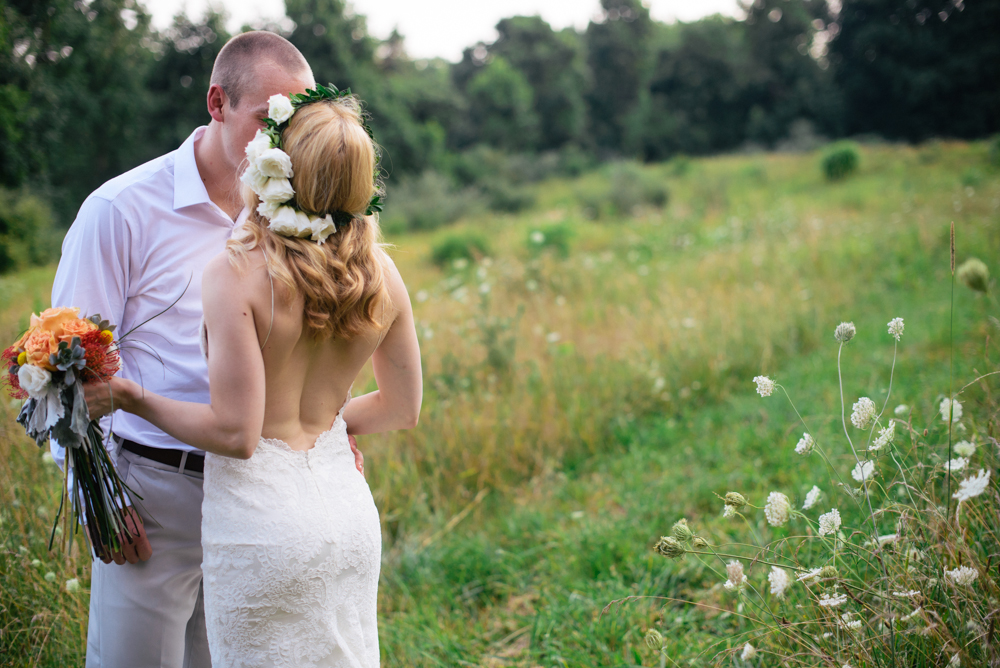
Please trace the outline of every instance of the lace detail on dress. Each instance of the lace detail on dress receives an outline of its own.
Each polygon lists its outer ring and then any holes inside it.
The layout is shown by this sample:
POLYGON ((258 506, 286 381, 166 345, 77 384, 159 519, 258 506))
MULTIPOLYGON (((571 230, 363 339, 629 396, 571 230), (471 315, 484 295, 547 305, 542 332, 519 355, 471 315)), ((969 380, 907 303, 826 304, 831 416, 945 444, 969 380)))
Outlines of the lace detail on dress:
POLYGON ((356 470, 341 410, 330 429, 319 436, 313 448, 297 452, 278 439, 261 439, 254 455, 246 461, 208 454, 206 458, 202 530, 206 616, 213 668, 241 667, 352 668, 377 668, 379 664, 376 605, 381 549, 381 535, 377 510, 364 477, 356 470))

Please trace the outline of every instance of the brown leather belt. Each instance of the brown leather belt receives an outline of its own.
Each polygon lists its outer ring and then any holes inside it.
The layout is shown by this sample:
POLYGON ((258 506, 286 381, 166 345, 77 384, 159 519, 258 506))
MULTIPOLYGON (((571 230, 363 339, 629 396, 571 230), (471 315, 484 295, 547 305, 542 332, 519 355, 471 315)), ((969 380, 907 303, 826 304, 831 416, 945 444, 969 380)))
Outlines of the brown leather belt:
POLYGON ((115 439, 123 449, 151 460, 177 468, 180 473, 188 472, 203 473, 204 469, 204 454, 189 452, 175 449, 157 448, 143 445, 116 435, 115 439))

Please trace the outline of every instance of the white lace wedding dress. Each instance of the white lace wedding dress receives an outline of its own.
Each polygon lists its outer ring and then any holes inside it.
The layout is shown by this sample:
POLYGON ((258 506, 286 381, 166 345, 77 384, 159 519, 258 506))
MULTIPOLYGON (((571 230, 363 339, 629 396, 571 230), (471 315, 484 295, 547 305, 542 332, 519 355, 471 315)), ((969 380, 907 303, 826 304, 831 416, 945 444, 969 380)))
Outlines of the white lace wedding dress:
POLYGON ((339 413, 331 429, 320 435, 311 451, 295 451, 281 441, 262 438, 252 458, 244 461, 210 454, 206 455, 202 530, 205 610, 213 668, 293 667, 298 668, 377 668, 379 664, 376 605, 381 549, 381 534, 377 510, 365 478, 357 471, 343 418, 339 413))

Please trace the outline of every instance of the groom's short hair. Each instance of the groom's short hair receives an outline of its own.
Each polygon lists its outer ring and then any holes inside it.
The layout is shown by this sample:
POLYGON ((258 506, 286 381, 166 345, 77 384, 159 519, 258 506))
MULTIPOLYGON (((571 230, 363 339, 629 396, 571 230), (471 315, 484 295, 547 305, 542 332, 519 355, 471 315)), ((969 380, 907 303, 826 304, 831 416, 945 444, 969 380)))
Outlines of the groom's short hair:
POLYGON ((220 51, 215 61, 210 82, 221 86, 229 100, 230 106, 236 108, 243 93, 253 84, 256 76, 256 67, 263 62, 268 62, 278 65, 291 74, 297 74, 304 71, 311 71, 309 64, 301 53, 291 42, 277 34, 266 31, 250 31, 238 35, 229 40, 220 51))

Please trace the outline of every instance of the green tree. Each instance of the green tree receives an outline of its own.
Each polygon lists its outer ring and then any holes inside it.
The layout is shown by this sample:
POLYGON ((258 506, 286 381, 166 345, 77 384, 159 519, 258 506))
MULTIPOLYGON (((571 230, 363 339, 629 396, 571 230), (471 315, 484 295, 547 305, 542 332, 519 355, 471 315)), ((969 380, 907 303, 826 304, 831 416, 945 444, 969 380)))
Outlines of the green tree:
POLYGON ((634 115, 638 108, 646 86, 651 63, 650 40, 654 26, 647 8, 638 0, 601 0, 601 19, 589 23, 585 35, 586 57, 592 78, 587 97, 589 117, 593 140, 602 151, 619 152, 625 151, 630 124, 636 120, 634 115))
POLYGON ((1000 131, 1000 89, 997 85, 1000 59, 1000 0, 898 2, 890 0, 845 0, 832 28, 835 35, 830 44, 830 58, 838 85, 845 98, 848 133, 870 132, 913 141, 936 135, 976 138, 1000 131))
POLYGON ((538 119, 534 112, 531 87, 521 73, 500 57, 495 57, 469 82, 468 91, 471 119, 477 130, 477 138, 490 145, 509 150, 516 151, 533 148, 538 127, 538 119))
POLYGON ((499 34, 498 40, 488 47, 490 54, 501 57, 524 76, 532 90, 534 102, 533 108, 539 122, 538 149, 553 149, 580 140, 585 127, 586 111, 583 95, 586 83, 586 74, 581 41, 577 33, 571 29, 556 32, 539 16, 528 17, 518 16, 501 20, 496 27, 499 34))

